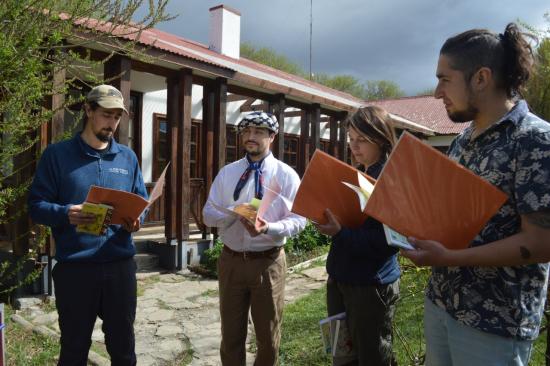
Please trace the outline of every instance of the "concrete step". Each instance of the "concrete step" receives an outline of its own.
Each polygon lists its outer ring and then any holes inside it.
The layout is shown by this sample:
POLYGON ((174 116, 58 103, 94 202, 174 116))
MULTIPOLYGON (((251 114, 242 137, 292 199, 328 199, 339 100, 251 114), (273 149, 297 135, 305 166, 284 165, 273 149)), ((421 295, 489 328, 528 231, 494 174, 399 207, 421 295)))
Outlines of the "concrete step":
POLYGON ((137 265, 137 270, 140 271, 147 271, 154 270, 159 268, 159 256, 154 254, 144 253, 137 253, 134 258, 135 261, 137 265))

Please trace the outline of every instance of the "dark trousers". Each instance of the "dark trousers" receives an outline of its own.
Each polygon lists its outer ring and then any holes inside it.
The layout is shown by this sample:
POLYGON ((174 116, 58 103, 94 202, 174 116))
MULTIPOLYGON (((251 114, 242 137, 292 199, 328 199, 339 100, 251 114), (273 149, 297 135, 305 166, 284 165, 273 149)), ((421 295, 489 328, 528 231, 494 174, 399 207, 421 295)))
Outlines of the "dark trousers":
POLYGON ((346 360, 334 359, 332 364, 337 365, 384 366, 397 365, 392 349, 392 323, 395 311, 395 304, 399 296, 399 280, 387 285, 351 285, 339 283, 329 278, 327 285, 327 308, 329 316, 346 311, 347 324, 352 338, 353 346, 357 353, 357 358, 353 360, 346 360))
POLYGON ((137 300, 136 265, 132 257, 124 260, 106 263, 57 263, 52 273, 55 285, 56 299, 61 335, 61 348, 58 366, 83 366, 87 365, 88 352, 91 345, 91 336, 97 315, 103 320, 102 329, 105 335, 105 343, 113 365, 136 365, 135 341, 133 325, 135 317, 137 300))

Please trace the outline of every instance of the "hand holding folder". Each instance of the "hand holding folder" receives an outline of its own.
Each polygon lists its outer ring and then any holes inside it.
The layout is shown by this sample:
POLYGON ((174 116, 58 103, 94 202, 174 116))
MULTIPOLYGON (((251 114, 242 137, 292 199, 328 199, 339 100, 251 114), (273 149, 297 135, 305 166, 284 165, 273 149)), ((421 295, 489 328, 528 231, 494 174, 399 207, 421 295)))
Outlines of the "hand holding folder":
POLYGON ((130 219, 132 222, 138 219, 145 210, 149 206, 162 195, 165 179, 166 172, 169 165, 168 164, 155 184, 155 185, 148 200, 134 193, 113 189, 95 186, 91 186, 85 202, 112 206, 113 209, 110 223, 123 225, 125 219, 130 219))
POLYGON ((374 179, 360 172, 356 169, 341 161, 317 149, 306 169, 292 207, 292 212, 305 217, 316 223, 323 224, 327 222, 324 211, 328 208, 335 215, 342 226, 353 228, 361 226, 368 216, 362 212, 360 201, 355 191, 345 186, 342 181, 360 188, 358 173, 367 180, 374 184, 374 179))
POLYGON ((381 173, 374 191, 367 204, 365 212, 404 236, 438 241, 451 250, 467 248, 475 237, 508 199, 505 193, 474 173, 410 134, 405 132, 399 140, 381 173))
POLYGON ((408 133, 404 132, 391 154, 377 181, 363 211, 354 192, 340 183, 357 181, 355 169, 321 152, 316 151, 305 173, 293 207, 294 212, 316 221, 321 219, 325 208, 329 208, 334 212, 338 209, 337 215, 342 225, 353 228, 361 224, 369 215, 404 236, 438 241, 451 250, 466 248, 507 199, 506 194, 472 172, 408 133))

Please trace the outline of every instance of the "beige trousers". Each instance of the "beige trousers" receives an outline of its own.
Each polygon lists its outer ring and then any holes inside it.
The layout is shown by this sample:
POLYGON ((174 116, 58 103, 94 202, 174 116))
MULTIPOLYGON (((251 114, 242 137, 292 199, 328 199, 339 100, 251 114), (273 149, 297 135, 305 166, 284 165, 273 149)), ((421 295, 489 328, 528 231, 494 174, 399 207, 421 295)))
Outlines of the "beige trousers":
POLYGON ((284 300, 284 296, 286 269, 286 259, 284 250, 279 251, 268 257, 247 259, 223 251, 218 261, 219 290, 222 338, 220 352, 222 364, 226 366, 244 366, 246 361, 246 353, 245 346, 247 334, 248 316, 250 310, 256 336, 257 350, 256 359, 254 365, 261 366, 277 365, 284 300))

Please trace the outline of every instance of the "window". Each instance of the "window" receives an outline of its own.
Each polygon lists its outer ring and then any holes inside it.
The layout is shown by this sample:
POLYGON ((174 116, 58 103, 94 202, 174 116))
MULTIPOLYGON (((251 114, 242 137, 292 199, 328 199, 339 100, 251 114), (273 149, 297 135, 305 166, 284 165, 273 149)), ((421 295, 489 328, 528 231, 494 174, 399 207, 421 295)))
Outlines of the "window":
MULTIPOLYGON (((168 125, 165 115, 155 113, 153 117, 153 179, 156 181, 166 166, 169 156, 168 125)), ((193 120, 191 125, 190 160, 190 178, 196 178, 200 177, 200 152, 201 130, 201 121, 197 120, 193 120)))
POLYGON ((299 143, 299 136, 284 134, 284 162, 296 170, 298 169, 298 165, 299 143))
POLYGON ((330 143, 330 142, 331 141, 322 139, 321 141, 320 139, 320 150, 326 153, 329 153, 330 143))
POLYGON ((190 154, 190 178, 200 178, 200 160, 201 138, 201 125, 202 125, 200 120, 193 120, 191 127, 191 131, 190 154))
POLYGON ((240 142, 239 135, 235 127, 229 124, 226 128, 226 163, 230 163, 240 159, 241 155, 240 142))
POLYGON ((168 124, 165 115, 155 113, 153 116, 153 180, 156 181, 166 166, 169 159, 168 129, 168 124))

